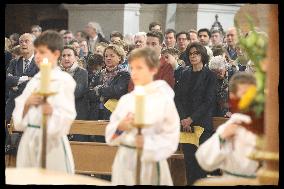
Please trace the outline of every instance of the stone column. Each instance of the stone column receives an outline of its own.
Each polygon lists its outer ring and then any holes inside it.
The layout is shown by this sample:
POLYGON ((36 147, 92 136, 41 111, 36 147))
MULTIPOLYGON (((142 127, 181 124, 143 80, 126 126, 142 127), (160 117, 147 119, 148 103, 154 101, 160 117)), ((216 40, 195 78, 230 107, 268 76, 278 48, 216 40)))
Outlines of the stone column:
POLYGON ((98 22, 101 26, 106 39, 109 40, 109 36, 111 32, 111 31, 115 30, 123 32, 124 20, 124 4, 69 4, 63 4, 63 7, 68 10, 68 29, 72 31, 73 32, 84 29, 85 25, 90 21, 98 22))
POLYGON ((178 4, 167 4, 166 15, 166 17, 165 30, 169 28, 174 29, 175 29, 176 12, 177 5, 178 4))
POLYGON ((125 4, 124 7, 124 12, 123 29, 123 35, 128 34, 133 34, 133 35, 138 32, 139 32, 139 27, 140 9, 141 5, 139 4, 125 4))
POLYGON ((141 4, 140 12, 139 25, 139 30, 141 31, 148 32, 149 30, 149 28, 148 27, 151 22, 155 21, 161 23, 162 27, 162 31, 164 32, 165 27, 166 9, 166 4, 141 4))
POLYGON ((196 29, 197 23, 197 16, 198 4, 177 4, 176 13, 175 28, 177 32, 185 31, 189 31, 191 29, 196 29))

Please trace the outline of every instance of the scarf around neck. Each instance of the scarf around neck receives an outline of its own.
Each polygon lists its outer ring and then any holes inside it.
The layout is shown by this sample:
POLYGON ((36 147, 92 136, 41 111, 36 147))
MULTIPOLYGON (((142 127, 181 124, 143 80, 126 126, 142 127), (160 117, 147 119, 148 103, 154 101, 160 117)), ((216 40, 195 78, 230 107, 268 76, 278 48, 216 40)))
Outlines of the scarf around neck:
POLYGON ((79 66, 77 62, 74 62, 72 66, 69 68, 64 68, 61 64, 61 67, 62 71, 66 71, 68 73, 73 77, 75 72, 79 66))
POLYGON ((119 72, 122 70, 117 66, 112 69, 110 70, 107 70, 107 68, 104 68, 101 73, 101 83, 105 86, 109 86, 110 83, 118 73, 119 72))

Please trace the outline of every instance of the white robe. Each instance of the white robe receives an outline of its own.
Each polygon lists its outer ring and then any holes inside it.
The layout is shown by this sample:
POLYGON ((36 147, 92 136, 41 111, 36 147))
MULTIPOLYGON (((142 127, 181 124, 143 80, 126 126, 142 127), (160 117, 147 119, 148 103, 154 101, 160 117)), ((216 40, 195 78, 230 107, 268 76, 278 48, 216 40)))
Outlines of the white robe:
MULTIPOLYGON (((69 173, 74 173, 74 162, 70 146, 67 135, 69 133, 70 127, 76 116, 74 92, 76 84, 73 78, 68 74, 60 70, 59 66, 52 69, 51 74, 50 90, 56 92, 56 95, 48 97, 47 101, 52 106, 53 110, 51 116, 48 116, 47 127, 47 158, 46 156, 47 169, 61 171, 69 173)), ((41 106, 31 106, 25 116, 23 117, 24 106, 27 99, 32 93, 39 90, 40 86, 40 71, 28 82, 22 94, 15 99, 15 108, 13 112, 13 118, 15 129, 24 132, 19 145, 16 162, 16 167, 40 167, 41 157, 42 131, 41 127, 39 128, 42 124, 42 113, 41 106)))
MULTIPOLYGON (((141 158, 141 171, 140 184, 145 185, 173 185, 173 184, 167 160, 177 149, 179 141, 179 136, 180 120, 174 102, 174 92, 166 82, 161 80, 157 80, 145 86, 146 94, 146 106, 145 116, 146 123, 150 125, 148 128, 142 128, 142 134, 144 138, 144 143, 141 158)), ((138 129, 134 128, 132 130, 123 132, 119 137, 112 139, 112 137, 115 132, 120 121, 130 112, 134 113, 135 103, 134 91, 121 97, 115 110, 110 118, 110 122, 107 126, 106 131, 106 142, 111 145, 120 145, 117 152, 112 168, 112 184, 117 185, 135 185, 137 153, 136 149, 123 146, 121 145, 135 146, 135 137, 138 129)))
POLYGON ((225 176, 250 177, 254 177, 259 166, 259 162, 249 159, 247 156, 255 150, 256 141, 256 137, 253 133, 242 127, 238 127, 234 137, 228 140, 221 146, 219 139, 219 134, 222 133, 226 125, 221 125, 216 131, 209 139, 202 144, 200 146, 196 152, 195 155, 199 164, 203 169, 208 171, 212 171, 219 168, 223 170, 225 176))

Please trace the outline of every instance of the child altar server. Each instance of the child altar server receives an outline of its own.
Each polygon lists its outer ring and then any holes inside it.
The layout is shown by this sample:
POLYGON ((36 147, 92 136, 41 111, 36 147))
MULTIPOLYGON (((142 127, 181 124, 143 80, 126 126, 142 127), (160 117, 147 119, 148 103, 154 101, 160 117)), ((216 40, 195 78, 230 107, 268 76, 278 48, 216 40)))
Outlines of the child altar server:
POLYGON ((159 80, 153 81, 153 77, 157 73, 159 64, 159 58, 155 51, 146 47, 147 48, 136 49, 131 52, 128 59, 131 70, 131 77, 135 86, 135 90, 121 97, 115 110, 110 117, 110 122, 106 129, 106 142, 111 145, 118 145, 119 147, 112 168, 112 184, 117 185, 135 185, 137 158, 137 148, 142 148, 140 180, 140 184, 145 185, 173 185, 173 184, 167 160, 177 149, 179 141, 179 117, 174 102, 174 92, 170 86, 163 80, 159 80), (139 118, 144 120, 144 128, 142 128, 142 135, 137 135, 137 128, 134 127, 135 110, 140 107, 135 107, 139 102, 135 102, 135 97, 137 90, 137 86, 142 86, 145 92, 144 99, 144 103, 141 108, 144 106, 144 116, 139 118))
POLYGON ((45 31, 35 40, 34 44, 36 52, 35 55, 35 60, 38 67, 43 70, 42 65, 45 57, 50 67, 50 81, 47 93, 48 92, 54 92, 55 94, 48 97, 46 102, 44 103, 42 96, 37 93, 41 89, 42 92, 42 81, 41 72, 35 75, 29 82, 21 95, 15 99, 15 108, 13 112, 13 118, 15 129, 24 132, 20 142, 17 154, 16 167, 40 167, 41 160, 42 138, 42 118, 44 113, 47 117, 47 135, 46 158, 46 169, 61 171, 69 173, 74 173, 74 162, 69 142, 67 138, 70 127, 76 116, 74 93, 76 84, 74 80, 70 75, 63 71, 57 66, 57 62, 63 47, 63 40, 59 33, 52 31, 45 31))

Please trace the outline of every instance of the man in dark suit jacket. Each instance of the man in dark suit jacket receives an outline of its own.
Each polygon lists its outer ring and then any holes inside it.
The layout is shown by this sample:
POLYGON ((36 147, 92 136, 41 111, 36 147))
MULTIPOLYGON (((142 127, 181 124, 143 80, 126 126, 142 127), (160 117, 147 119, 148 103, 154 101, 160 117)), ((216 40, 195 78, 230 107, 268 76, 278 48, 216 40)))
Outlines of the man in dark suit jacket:
POLYGON ((15 98, 20 95, 23 91, 27 83, 39 70, 35 62, 34 57, 34 49, 33 42, 35 38, 32 34, 26 33, 19 38, 19 40, 21 52, 23 56, 18 59, 15 59, 11 61, 8 68, 7 67, 6 76, 6 86, 9 92, 7 103, 5 109, 5 118, 8 122, 10 121, 15 104, 15 98))

